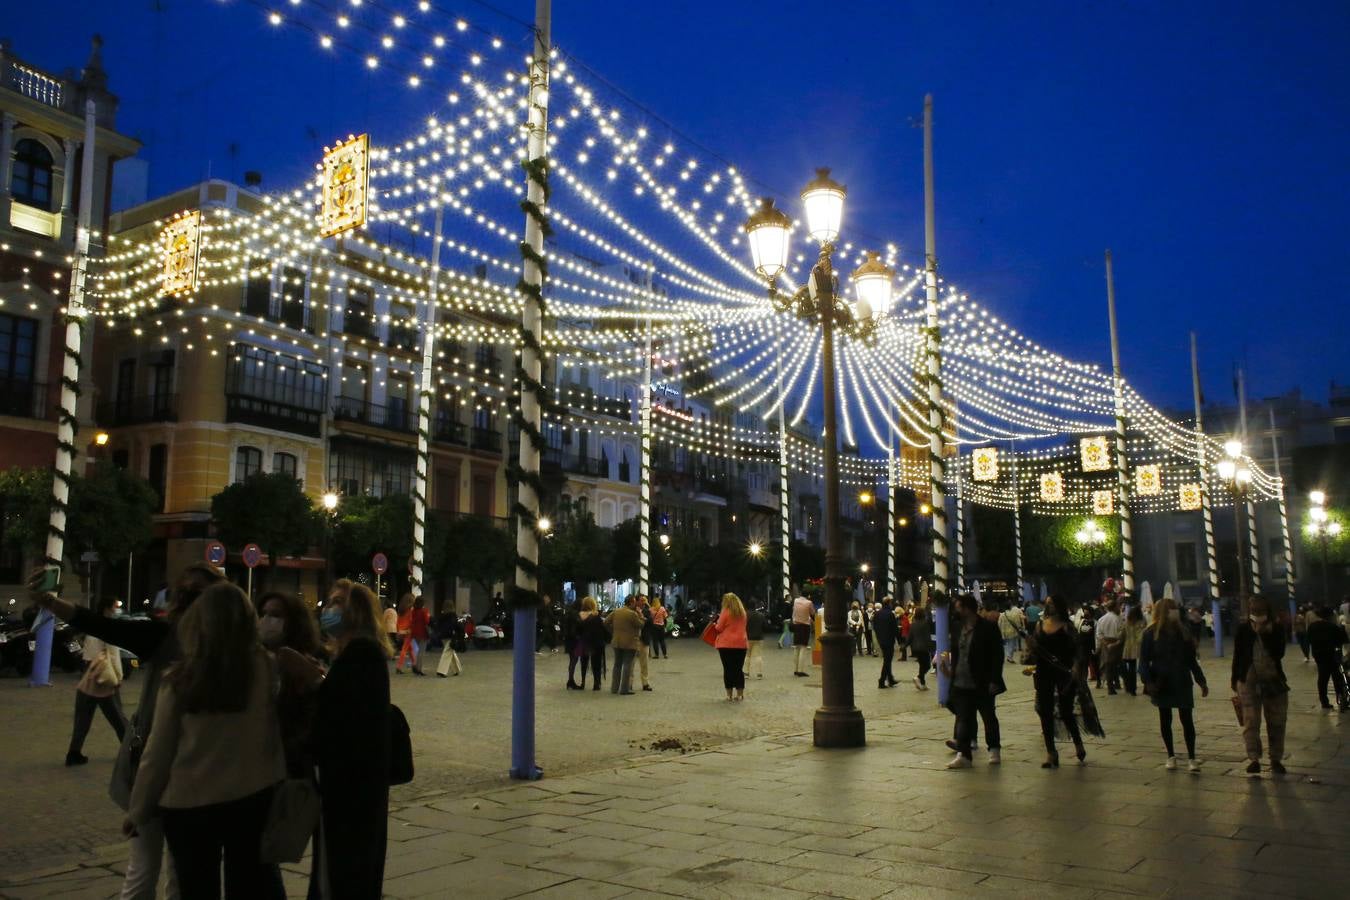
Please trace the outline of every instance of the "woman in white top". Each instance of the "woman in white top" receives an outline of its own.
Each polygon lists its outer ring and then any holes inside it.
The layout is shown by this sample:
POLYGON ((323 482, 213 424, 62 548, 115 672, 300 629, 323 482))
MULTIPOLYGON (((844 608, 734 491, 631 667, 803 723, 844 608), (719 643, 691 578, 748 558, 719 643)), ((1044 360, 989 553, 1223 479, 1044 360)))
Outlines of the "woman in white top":
MULTIPOLYGON (((120 650, 89 634, 84 638, 82 655, 86 664, 85 673, 76 687, 74 725, 65 762, 66 766, 82 765, 90 761, 82 753, 83 744, 91 726, 95 709, 100 709, 116 734, 120 746, 125 733, 126 718, 121 705, 119 687, 123 677, 120 650)), ((97 613, 108 618, 116 615, 116 601, 110 596, 99 601, 97 613)))
POLYGON ((259 848, 274 788, 287 774, 274 697, 275 673, 268 653, 259 644, 255 611, 241 590, 225 582, 208 587, 180 620, 178 630, 182 659, 166 672, 158 697, 154 727, 147 742, 133 788, 124 833, 132 834, 140 824, 161 815, 182 898, 219 898, 223 856, 226 897, 284 898, 284 890, 277 866, 260 862, 259 848))

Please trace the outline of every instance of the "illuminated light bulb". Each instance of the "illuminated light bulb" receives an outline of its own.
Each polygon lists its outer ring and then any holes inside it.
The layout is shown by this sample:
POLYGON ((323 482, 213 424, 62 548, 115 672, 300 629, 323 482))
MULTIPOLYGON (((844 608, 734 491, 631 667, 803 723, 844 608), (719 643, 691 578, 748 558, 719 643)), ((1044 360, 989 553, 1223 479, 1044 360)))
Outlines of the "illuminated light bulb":
POLYGON ((322 35, 320 38, 320 43, 323 48, 328 49, 333 46, 333 41, 331 37, 327 35, 322 35))
POLYGON ((1309 497, 1311 503, 1317 506, 1321 506, 1325 504, 1326 500, 1326 495, 1324 491, 1320 490, 1314 490, 1310 492, 1309 497))
POLYGON ((373 69, 377 68, 379 64, 378 58, 374 56, 368 56, 366 59, 366 64, 368 68, 373 69))
POLYGON ((1223 448, 1226 455, 1233 458, 1237 458, 1241 456, 1243 452, 1243 445, 1241 441, 1236 439, 1229 439, 1223 443, 1223 448))
POLYGON ((339 15, 336 20, 339 26, 340 27, 345 28, 350 25, 350 19, 345 15, 339 15))
POLYGON ((269 14, 269 21, 272 25, 277 26, 282 25, 283 19, 280 13, 274 11, 269 14))

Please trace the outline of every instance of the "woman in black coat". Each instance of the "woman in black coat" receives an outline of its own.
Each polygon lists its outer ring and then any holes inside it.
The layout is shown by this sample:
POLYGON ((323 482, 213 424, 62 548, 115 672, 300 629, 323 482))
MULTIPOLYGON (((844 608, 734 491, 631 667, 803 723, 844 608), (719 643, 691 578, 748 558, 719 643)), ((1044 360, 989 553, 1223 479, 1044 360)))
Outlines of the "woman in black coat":
MULTIPOLYGON (((390 703, 388 662, 394 651, 383 628, 379 603, 369 588, 343 580, 335 585, 319 622, 333 641, 333 662, 326 675, 319 674, 312 752, 316 763, 322 804, 320 836, 313 856, 309 900, 377 900, 381 896, 386 852, 390 756, 390 703)), ((283 650, 288 666, 300 666, 283 650)))
POLYGON ((1171 726, 1174 708, 1181 721, 1188 757, 1188 768, 1191 773, 1198 774, 1200 763, 1195 754, 1196 735, 1192 713, 1194 705, 1193 684, 1199 683, 1203 696, 1208 696, 1208 688, 1204 673, 1198 662, 1195 642, 1190 631, 1182 626, 1178 608, 1173 600, 1165 598, 1154 605, 1152 626, 1143 634, 1139 659, 1145 689, 1158 709, 1161 733, 1168 756, 1166 768, 1173 771, 1177 767, 1171 726))
POLYGON ((1055 743, 1055 719, 1057 714, 1073 742, 1080 763, 1085 760, 1086 754, 1074 709, 1075 699, 1081 684, 1085 686, 1083 675, 1084 663, 1079 653, 1079 643, 1064 603, 1060 598, 1052 596, 1047 598, 1044 612, 1033 635, 1030 654, 1035 692, 1035 704, 1048 757, 1041 768, 1059 768, 1059 758, 1055 743))

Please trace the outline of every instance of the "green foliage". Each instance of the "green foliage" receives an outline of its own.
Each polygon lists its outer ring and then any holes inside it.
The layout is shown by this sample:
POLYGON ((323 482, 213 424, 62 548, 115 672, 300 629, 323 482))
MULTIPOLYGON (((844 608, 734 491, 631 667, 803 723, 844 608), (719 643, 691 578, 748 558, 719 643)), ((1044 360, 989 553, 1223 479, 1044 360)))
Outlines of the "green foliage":
POLYGON ((443 548, 438 567, 431 571, 439 577, 459 578, 479 585, 490 596, 495 583, 505 581, 509 582, 513 576, 515 559, 515 542, 512 534, 487 517, 464 515, 452 518, 446 525, 438 542, 443 548))
MULTIPOLYGON (((1350 562, 1350 516, 1338 508, 1327 508, 1328 517, 1326 524, 1339 523, 1340 533, 1334 536, 1327 534, 1326 539, 1326 558, 1329 565, 1344 565, 1350 562)), ((1305 527, 1300 529, 1304 556, 1306 562, 1320 567, 1322 563, 1323 542, 1321 534, 1315 534, 1308 529, 1305 522, 1305 527)))
POLYGON ((804 584, 809 581, 823 578, 825 574, 825 552, 823 548, 800 541, 793 540, 790 546, 790 575, 794 584, 804 584))
POLYGON ((39 554, 46 540, 52 487, 50 470, 13 467, 0 473, 0 519, 5 545, 11 549, 39 554))
POLYGON ((614 544, 612 530, 598 526, 590 512, 579 513, 565 512, 553 532, 540 544, 540 563, 546 583, 555 584, 571 581, 580 587, 609 579, 612 575, 614 544))
POLYGON ((1024 511, 1022 522, 1024 563, 1028 572, 1045 572, 1099 566, 1119 565, 1121 554, 1118 520, 1112 517, 1096 517, 1095 521, 1106 537, 1102 543, 1096 545, 1080 543, 1075 535, 1093 517, 1054 517, 1031 515, 1024 511))
MULTIPOLYGON (((612 529, 613 548, 612 567, 612 577, 617 580, 637 580, 639 573, 640 551, 640 518, 633 517, 612 529)), ((661 545, 657 536, 652 534, 649 550, 649 570, 650 580, 653 585, 665 584, 674 581, 669 549, 661 545)))
POLYGON ((313 543, 320 520, 309 497, 305 493, 296 479, 284 473, 256 473, 245 480, 230 485, 212 497, 211 514, 219 538, 227 547, 236 550, 251 542, 256 543, 268 555, 272 568, 278 564, 280 557, 301 554, 313 543))
POLYGON ((102 459, 88 475, 73 479, 67 527, 66 555, 73 560, 88 550, 97 553, 102 562, 111 563, 141 550, 150 543, 153 536, 153 515, 159 504, 158 496, 147 481, 102 459))

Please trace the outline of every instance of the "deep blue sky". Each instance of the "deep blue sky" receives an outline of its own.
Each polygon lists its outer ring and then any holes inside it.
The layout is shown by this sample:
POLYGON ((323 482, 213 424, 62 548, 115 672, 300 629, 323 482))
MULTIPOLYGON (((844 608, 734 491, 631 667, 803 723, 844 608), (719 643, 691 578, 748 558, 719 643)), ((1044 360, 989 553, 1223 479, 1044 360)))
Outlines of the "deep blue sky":
MULTIPOLYGON (((1344 3, 1140 2, 820 2, 555 0, 554 40, 675 126, 768 185, 792 194, 817 165, 831 165, 850 189, 848 220, 870 233, 898 237, 909 261, 922 257, 921 132, 912 127, 927 90, 935 95, 939 257, 944 272, 1038 342, 1072 357, 1109 363, 1101 251, 1114 249, 1126 375, 1157 403, 1189 406, 1188 330, 1199 330, 1207 395, 1226 398, 1232 361, 1246 357, 1252 397, 1299 387, 1322 398, 1331 379, 1350 380, 1344 356, 1350 277, 1350 6, 1344 3)), ((153 194, 214 174, 237 178, 247 169, 263 170, 268 187, 289 187, 308 170, 321 144, 348 131, 406 134, 429 109, 386 75, 368 75, 347 58, 325 59, 309 38, 279 36, 245 0, 49 0, 9 11, 1 27, 18 55, 49 70, 82 64, 91 32, 102 32, 112 87, 121 97, 120 129, 146 140, 153 194)), ((515 41, 521 30, 472 2, 437 1, 515 41)), ((533 0, 495 0, 497 6, 526 21, 533 16, 533 0)))

